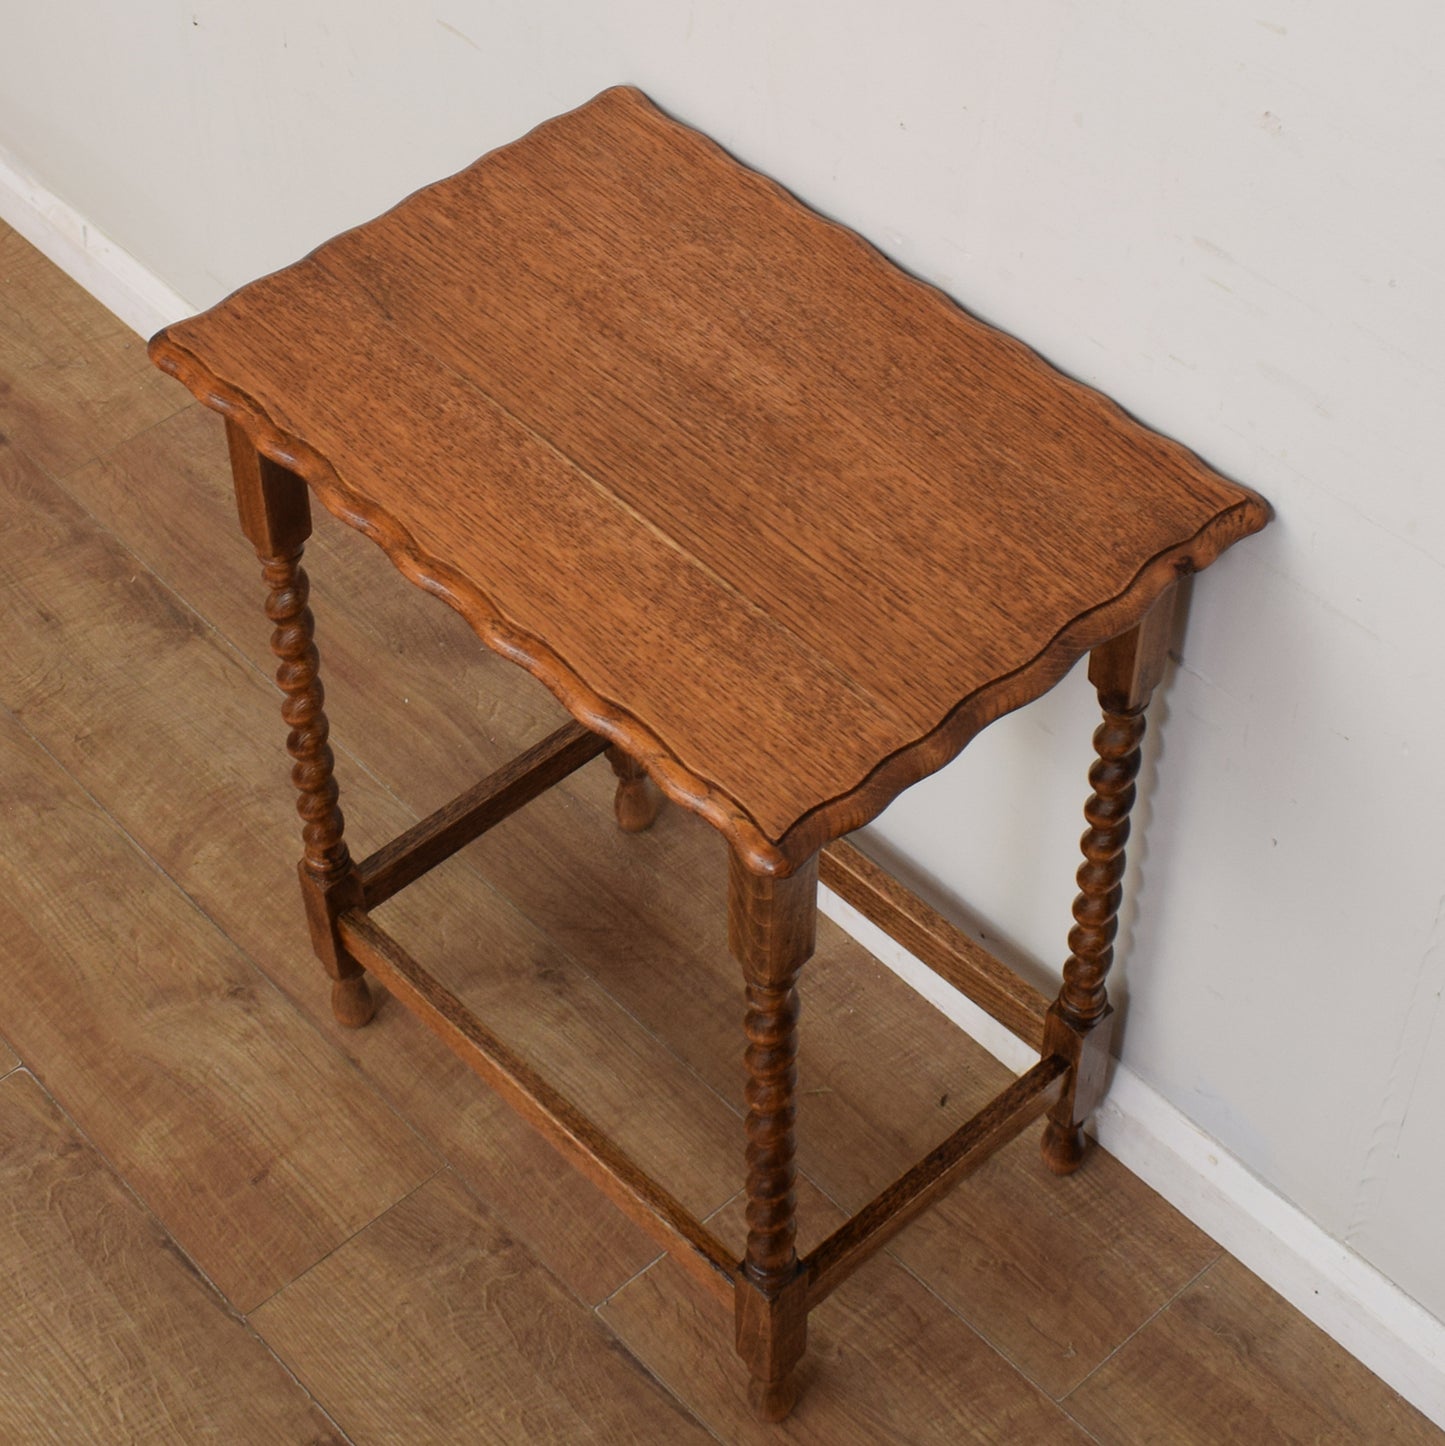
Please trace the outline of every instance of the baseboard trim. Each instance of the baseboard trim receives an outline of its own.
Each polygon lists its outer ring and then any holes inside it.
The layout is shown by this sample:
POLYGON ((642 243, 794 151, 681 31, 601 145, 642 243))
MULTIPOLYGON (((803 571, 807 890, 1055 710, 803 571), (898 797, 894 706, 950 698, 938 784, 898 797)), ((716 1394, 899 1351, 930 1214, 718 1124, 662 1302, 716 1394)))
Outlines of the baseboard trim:
MULTIPOLYGON (((1095 1120, 1096 1137, 1108 1151, 1436 1424, 1445 1427, 1445 1326, 1410 1296, 1279 1195, 1127 1066, 1116 1065, 1107 1097, 1095 1120)), ((1037 1060, 1027 1046, 828 888, 820 888, 820 910, 1010 1069, 1020 1074, 1037 1060)))
MULTIPOLYGON (((1100 1142, 1123 1163, 1439 1426, 1445 1427, 1445 1324, 1271 1189, 1126 1066, 1119 1065, 1095 1124, 1100 1142)), ((182 296, 25 171, 12 156, 0 150, 0 217, 143 337, 195 311, 182 296)), ((822 888, 819 906, 829 917, 1008 1067, 1020 1073, 1035 1061, 1026 1046, 830 890, 822 888)))
POLYGON ((0 218, 141 336, 147 338, 163 326, 194 313, 194 309, 155 274, 86 220, 81 214, 31 176, 13 155, 0 149, 0 218))

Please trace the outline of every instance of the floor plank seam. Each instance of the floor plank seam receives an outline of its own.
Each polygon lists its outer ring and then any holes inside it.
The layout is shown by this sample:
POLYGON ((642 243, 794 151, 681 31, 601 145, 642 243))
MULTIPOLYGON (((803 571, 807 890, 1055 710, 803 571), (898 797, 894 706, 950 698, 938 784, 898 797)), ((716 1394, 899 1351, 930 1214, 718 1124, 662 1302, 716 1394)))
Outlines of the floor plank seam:
MULTIPOLYGON (((654 1267, 668 1260, 669 1252, 661 1250, 655 1256, 590 1308, 599 1315, 620 1294, 654 1267)), ((745 1194, 742 1189, 736 1191, 722 1204, 702 1218, 702 1224, 709 1225, 745 1194)))
POLYGON ((1022 1380, 1044 1400, 1060 1409, 1060 1414, 1072 1421, 1072 1417, 1063 1408, 1061 1400, 1055 1397, 1026 1370, 1008 1355, 1006 1351, 992 1340, 956 1306, 943 1297, 921 1274, 886 1246, 884 1253, 902 1270, 918 1283, 927 1293, 980 1340, 985 1347, 1001 1360, 1006 1367, 1022 1380))
POLYGON ((1058 1400, 1060 1405, 1066 1407, 1066 1403, 1091 1380, 1131 1342, 1167 1311, 1225 1257, 1225 1252, 1221 1252, 1187 1281, 1132 1331, 1091 1370, 1058 1400))
POLYGON ((655 1385, 669 1399, 675 1403, 680 1413, 710 1437, 724 1446, 734 1446, 717 1431, 709 1421, 690 1406, 667 1381, 659 1375, 599 1316, 598 1322, 614 1344, 615 1348, 655 1385))
MULTIPOLYGON (((254 1307, 243 1321, 251 1332, 330 1421, 336 1423, 336 1417, 250 1317, 321 1266, 358 1236, 389 1214, 402 1207, 415 1195, 443 1174, 450 1172, 454 1182, 479 1212, 509 1234, 508 1228, 490 1204, 483 1199, 458 1172, 446 1167, 422 1181, 376 1216, 254 1307)), ((582 1309, 607 1336, 615 1348, 675 1404, 680 1412, 715 1440, 724 1440, 678 1396, 676 1392, 641 1359, 599 1314, 600 1305, 591 1306, 547 1264, 536 1256, 526 1242, 518 1239, 515 1243, 537 1271, 558 1286, 582 1309)), ((666 1257, 663 1251, 623 1284, 629 1284, 666 1257)), ((351 1443, 351 1438, 337 1425, 338 1434, 344 1442, 351 1443)))
POLYGON ((666 1261, 669 1257, 669 1252, 662 1250, 639 1269, 631 1275, 602 1299, 591 1306, 591 1310, 601 1319, 601 1312, 622 1292, 656 1266, 666 1261))
POLYGON ((336 1435, 338 1446, 355 1446, 354 1440, 341 1426, 335 1416, 303 1380, 296 1373, 285 1359, 279 1355, 271 1344, 247 1320, 243 1322, 247 1330, 283 1373, 312 1405, 330 1426, 336 1435))
POLYGON ((249 1333, 275 1362, 286 1376, 332 1427, 341 1446, 354 1446, 353 1438, 341 1427, 336 1417, 311 1388, 297 1373, 290 1364, 258 1330, 247 1317, 243 1317, 242 1322, 249 1333))
POLYGON ((7 1078, 17 1073, 25 1073, 75 1137, 93 1154, 102 1172, 110 1178, 128 1199, 137 1216, 155 1232, 154 1244, 159 1251, 172 1256, 201 1287, 202 1298, 275 1360, 287 1378, 295 1384, 304 1399, 334 1428, 338 1446, 352 1446, 351 1438, 342 1431, 331 1416, 260 1336, 204 1269, 177 1240, 127 1176, 116 1165, 39 1075, 23 1062, 2 1077, 7 1078))
POLYGON ((75 465, 60 472, 41 467, 42 472, 58 485, 63 485, 65 479, 89 466, 105 462, 117 451, 169 422, 192 407, 199 407, 199 403, 188 399, 173 411, 138 428, 112 444, 75 465))
POLYGON ((248 1322, 253 1315, 293 1285, 304 1279, 366 1230, 404 1204, 419 1191, 448 1171, 449 1167, 442 1165, 355 1229, 339 1240, 299 1272, 250 1308, 245 1317, 248 1322))
MULTIPOLYGON (((45 478, 63 489, 67 496, 72 496, 70 489, 64 487, 64 479, 88 467, 105 461, 114 453, 157 428, 172 421, 175 417, 192 408, 198 408, 200 404, 188 398, 166 415, 145 424, 120 438, 110 446, 88 455, 74 465, 59 472, 44 464, 25 446, 8 433, 3 434, 3 444, 21 456, 45 478)), ((82 509, 100 525, 88 509, 82 509)))

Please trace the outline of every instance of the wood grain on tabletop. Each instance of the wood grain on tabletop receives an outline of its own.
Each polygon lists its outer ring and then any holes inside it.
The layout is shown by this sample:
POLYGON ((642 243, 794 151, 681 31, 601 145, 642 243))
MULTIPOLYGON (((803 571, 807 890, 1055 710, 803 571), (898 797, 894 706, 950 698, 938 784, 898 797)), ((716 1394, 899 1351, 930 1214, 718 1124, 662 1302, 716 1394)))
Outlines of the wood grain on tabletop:
POLYGON ((0 1014, 24 1057, 228 1299, 241 1311, 258 1303, 432 1173, 438 1164, 406 1125, 7 713, 0 713, 0 754, 7 783, 7 848, 0 905, 8 961, 0 976, 0 1014))
POLYGON ((0 1437, 9 1442, 194 1442, 201 1439, 340 1446, 342 1439, 288 1372, 175 1250, 169 1237, 27 1072, 17 1072, 0 1081, 0 1379, 0 1437))
POLYGON ((9 1045, 0 1040, 0 1075, 6 1074, 20 1065, 19 1057, 9 1045))
POLYGON ((599 1325, 594 1315, 566 1293, 445 1173, 377 1221, 253 1314, 253 1323, 358 1446, 373 1442, 539 1441, 704 1443, 714 1439, 599 1325))
POLYGON ((1168 583, 1268 520, 1265 504, 895 268, 630 90, 618 87, 155 339, 152 353, 202 397, 238 417, 261 448, 298 467, 332 506, 364 523, 405 571, 444 594, 490 642, 537 671, 581 719, 618 738, 680 802, 706 814, 761 865, 791 867, 821 842, 866 820, 908 783, 946 762, 981 725, 1050 687, 1088 646, 1129 626, 1168 583))
MULTIPOLYGON (((0 699, 15 699, 29 727, 247 953, 306 1008, 325 1003, 326 982, 306 943, 291 864, 298 847, 275 689, 131 558, 119 550, 52 484, 32 475, 29 507, 16 491, 10 511, 32 542, 11 593, 18 605, 42 597, 46 628, 16 628, 0 651, 0 699), (110 623, 124 629, 128 650, 116 650, 110 623)), ((733 1193, 736 1117, 465 864, 438 900, 425 880, 388 907, 387 916, 459 988, 470 969, 493 993, 475 1000, 510 1026, 517 1043, 609 1125, 695 1209, 709 1211, 733 1193), (657 1109, 637 1112, 620 1060, 630 1060, 660 1089, 657 1109)), ((498 1112, 486 1089, 429 1042, 423 1029, 395 1010, 381 1025, 346 1040, 343 1046, 488 1197, 509 1200, 512 1222, 581 1294, 598 1300, 652 1258, 654 1248, 587 1186, 571 1178, 549 1148, 498 1112), (559 1202, 554 1212, 537 1208, 544 1198, 559 1202)), ((357 768, 352 799, 380 842, 415 819, 357 768)))
POLYGON ((1440 1446, 1445 1434, 1232 1257, 1225 1256, 1088 1378, 1063 1404, 1098 1439, 1128 1445, 1166 1441, 1184 1446, 1208 1446, 1225 1441, 1351 1446, 1361 1442, 1440 1446))
POLYGON ((156 374, 146 357, 144 341, 4 223, 0 223, 0 431, 54 476, 62 475, 141 429, 179 410, 185 396, 156 374))
MULTIPOLYGON (((657 1262, 601 1307, 601 1317, 683 1402, 729 1443, 807 1442, 823 1446, 871 1446, 880 1442, 929 1442, 1067 1443, 1087 1440, 1058 1407, 1003 1360, 915 1277, 886 1255, 874 1259, 808 1318, 808 1351, 797 1368, 801 1396, 793 1415, 778 1425, 763 1425, 751 1414, 743 1389, 747 1371, 731 1350, 733 1323, 669 1258, 657 1262)), ((800 1250, 806 1251, 843 1218, 806 1180, 800 1180, 800 1250)), ((741 1243, 746 1228, 740 1199, 709 1224, 725 1239, 741 1243)))

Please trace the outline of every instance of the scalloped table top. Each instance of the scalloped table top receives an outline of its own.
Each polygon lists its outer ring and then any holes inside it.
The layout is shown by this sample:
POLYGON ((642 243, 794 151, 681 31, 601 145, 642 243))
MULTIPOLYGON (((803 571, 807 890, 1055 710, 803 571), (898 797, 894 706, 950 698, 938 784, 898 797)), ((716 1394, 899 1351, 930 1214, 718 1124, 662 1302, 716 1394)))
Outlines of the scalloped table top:
POLYGON ((1137 623, 1166 588, 1269 520, 1266 503, 960 308, 628 88, 614 88, 153 339, 153 359, 243 428, 261 452, 302 475, 326 506, 378 541, 405 574, 464 613, 485 642, 541 677, 575 716, 641 759, 671 798, 711 819, 759 871, 788 871, 821 845, 869 820, 906 786, 950 761, 982 726, 1049 689, 1087 649, 1137 623))

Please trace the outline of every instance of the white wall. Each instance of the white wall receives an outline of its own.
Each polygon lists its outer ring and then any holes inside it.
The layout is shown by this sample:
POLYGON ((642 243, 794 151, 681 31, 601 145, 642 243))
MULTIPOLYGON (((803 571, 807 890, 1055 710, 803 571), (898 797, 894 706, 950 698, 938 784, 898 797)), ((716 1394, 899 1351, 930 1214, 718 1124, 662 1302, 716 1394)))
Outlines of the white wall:
MULTIPOLYGON (((1158 707, 1119 982, 1129 997, 1122 1051, 1134 1070, 1316 1221, 1445 1318, 1445 1259, 1437 1235, 1445 1178, 1438 1102, 1445 1097, 1444 786, 1438 719, 1445 696, 1436 631, 1445 590, 1445 494, 1436 477, 1445 319, 1445 10, 1434 0, 1397 0, 1366 12, 1344 0, 1014 0, 809 0, 436 0, 429 6, 354 0, 157 0, 148 6, 0 1, 0 142, 21 165, 198 307, 614 81, 630 81, 885 250, 1273 500, 1279 520, 1197 581, 1180 662, 1158 707)), ((1040 961, 1061 959, 1093 709, 1077 671, 1049 699, 987 732, 958 763, 896 804, 873 837, 925 885, 1040 961)))

